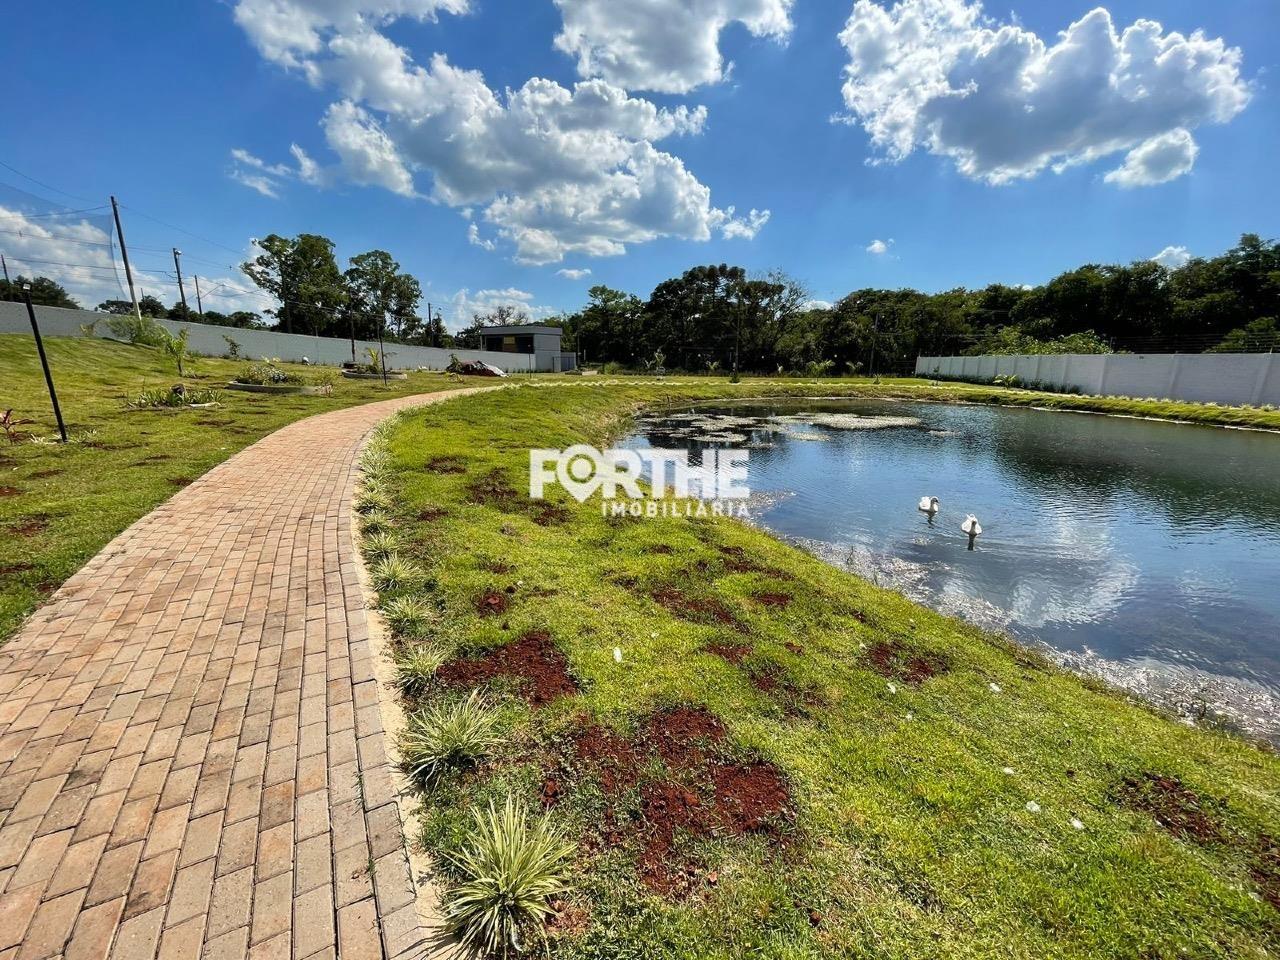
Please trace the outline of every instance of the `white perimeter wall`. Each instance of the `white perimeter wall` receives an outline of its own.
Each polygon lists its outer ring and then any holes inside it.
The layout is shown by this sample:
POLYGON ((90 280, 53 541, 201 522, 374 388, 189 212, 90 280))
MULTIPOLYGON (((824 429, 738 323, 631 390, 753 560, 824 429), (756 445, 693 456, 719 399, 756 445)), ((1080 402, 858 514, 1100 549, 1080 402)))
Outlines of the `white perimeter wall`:
POLYGON ((1038 383, 1051 387, 1076 388, 1087 394, 1154 398, 1235 405, 1280 405, 1280 357, 1275 354, 1117 354, 1109 355, 1025 355, 953 357, 918 357, 915 374, 981 382, 1000 376, 1016 375, 1025 386, 1038 383))
MULTIPOLYGON (((163 320, 157 320, 174 335, 183 329, 189 330, 189 346, 194 354, 221 357, 230 351, 223 335, 229 336, 240 345, 240 355, 251 361, 266 357, 298 362, 305 357, 312 363, 336 365, 351 360, 351 344, 349 340, 163 320)), ((388 366, 394 369, 415 369, 444 370, 453 355, 463 360, 480 360, 510 372, 553 371, 557 353, 541 353, 534 355, 458 349, 442 349, 386 343, 388 366)), ((100 338, 113 339, 106 323, 108 315, 97 312, 48 307, 36 307, 37 318, 43 337, 84 335, 83 326, 96 322, 94 335, 100 338)), ((30 333, 30 324, 24 303, 0 301, 0 333, 30 333)), ((356 357, 359 362, 367 362, 366 347, 378 348, 376 341, 356 340, 356 357)), ((569 355, 564 369, 571 369, 573 356, 569 355)))

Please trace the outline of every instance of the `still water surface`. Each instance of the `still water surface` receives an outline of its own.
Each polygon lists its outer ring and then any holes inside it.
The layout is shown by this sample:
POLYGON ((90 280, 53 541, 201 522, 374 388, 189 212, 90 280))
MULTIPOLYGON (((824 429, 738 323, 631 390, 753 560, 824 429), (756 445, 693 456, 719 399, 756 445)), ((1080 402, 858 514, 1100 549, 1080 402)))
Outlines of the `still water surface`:
POLYGON ((1234 723, 1273 739, 1280 736, 1280 435, 1016 408, 837 400, 794 402, 754 402, 667 410, 642 418, 625 445, 671 447, 748 446, 754 522, 816 554, 938 609, 1052 649, 1059 660, 1192 713, 1204 701, 1234 723), (913 418, 919 423, 867 430, 850 416, 913 418), (978 517, 984 530, 971 553, 959 526, 968 512, 978 517), (916 508, 921 496, 938 496, 942 508, 932 522, 916 508))

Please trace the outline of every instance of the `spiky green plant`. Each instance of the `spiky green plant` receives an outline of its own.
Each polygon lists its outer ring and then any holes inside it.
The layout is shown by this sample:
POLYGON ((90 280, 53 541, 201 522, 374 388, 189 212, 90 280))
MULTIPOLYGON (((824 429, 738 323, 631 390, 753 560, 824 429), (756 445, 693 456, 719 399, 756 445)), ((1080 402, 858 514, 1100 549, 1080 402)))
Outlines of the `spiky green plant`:
POLYGON ((410 696, 420 694, 432 684, 437 670, 446 662, 447 654, 437 646, 429 644, 418 644, 408 649, 396 659, 397 684, 401 691, 410 696))
POLYGON ((387 511, 391 506, 391 498, 381 486, 365 485, 356 497, 356 508, 358 512, 366 514, 372 511, 387 511))
POLYGON ((420 638, 426 635, 428 629, 437 620, 437 611, 428 601, 416 596, 390 598, 381 608, 382 614, 395 636, 406 638, 420 638))
POLYGON ((360 519, 361 532, 366 536, 376 533, 383 532, 391 529, 393 525, 390 516, 383 510, 373 510, 364 514, 360 519))
POLYGON ((445 912, 450 928, 472 947, 507 956, 510 950, 523 951, 520 935, 522 926, 532 926, 552 913, 548 900, 568 890, 568 873, 575 849, 555 828, 546 815, 530 817, 521 804, 510 793, 500 809, 491 799, 487 811, 473 810, 474 830, 461 850, 449 853, 447 858, 464 879, 453 889, 445 912))
POLYGON ((424 578, 423 572, 417 565, 395 553, 390 553, 372 565, 371 576, 376 589, 379 593, 400 590, 421 582, 424 578))
POLYGON ((429 706, 410 715, 405 730, 399 738, 400 753, 406 770, 411 776, 425 784, 433 783, 450 769, 467 765, 486 755, 498 741, 498 715, 474 692, 465 700, 429 706))
POLYGON ((394 553, 399 542, 389 530, 379 530, 365 536, 362 544, 365 555, 372 559, 380 559, 394 553))

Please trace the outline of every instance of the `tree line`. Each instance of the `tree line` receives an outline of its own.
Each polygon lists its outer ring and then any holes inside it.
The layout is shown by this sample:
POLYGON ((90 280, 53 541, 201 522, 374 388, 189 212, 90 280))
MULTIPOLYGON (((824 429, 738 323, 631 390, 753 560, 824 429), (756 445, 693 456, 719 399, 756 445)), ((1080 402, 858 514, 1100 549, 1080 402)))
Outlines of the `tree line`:
POLYGON ((566 330, 566 349, 576 349, 583 363, 610 363, 631 368, 662 366, 682 370, 853 372, 910 370, 917 355, 961 355, 1033 353, 1264 351, 1280 347, 1280 244, 1246 233, 1237 245, 1216 258, 1195 258, 1173 270, 1151 260, 1124 265, 1091 264, 1067 271, 1037 287, 994 284, 975 290, 959 288, 938 293, 867 288, 851 292, 833 305, 814 304, 800 283, 781 273, 752 278, 743 268, 726 265, 696 267, 659 284, 646 300, 605 286, 592 287, 586 307, 559 320, 566 330))

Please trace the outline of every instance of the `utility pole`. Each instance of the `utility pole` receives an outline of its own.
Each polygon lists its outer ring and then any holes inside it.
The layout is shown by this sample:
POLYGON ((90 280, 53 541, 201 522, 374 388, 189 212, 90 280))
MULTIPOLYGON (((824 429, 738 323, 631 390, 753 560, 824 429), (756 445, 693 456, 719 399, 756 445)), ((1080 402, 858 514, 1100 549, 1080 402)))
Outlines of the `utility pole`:
POLYGON ((868 375, 874 377, 875 373, 874 371, 876 344, 881 314, 877 313, 873 325, 873 330, 871 342, 871 346, 868 375))
POLYGON ((197 300, 197 307, 198 313, 202 318, 203 312, 199 281, 198 275, 193 275, 197 300))
POLYGON ((378 334, 379 332, 380 363, 384 387, 387 386, 388 381, 386 365, 386 359, 385 346, 383 340, 383 329, 385 321, 380 316, 378 334))
POLYGON ((11 288, 11 282, 6 261, 3 254, 0 254, 0 265, 3 269, 3 273, 6 286, 6 290, 5 299, 8 299, 11 288))
POLYGON ((180 261, 181 251, 173 247, 173 254, 178 285, 180 294, 180 298, 183 308, 184 318, 189 312, 187 306, 180 265, 180 261))
POLYGON ((67 443, 67 432, 62 416, 49 366, 30 293, 32 284, 26 282, 23 286, 24 297, 29 318, 56 418, 63 444, 67 443))
POLYGON ((141 321, 139 299, 135 292, 134 282, 124 239, 118 205, 115 195, 110 198, 125 271, 135 315, 141 321))

